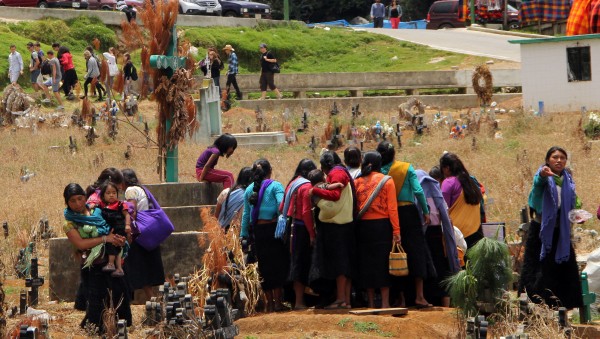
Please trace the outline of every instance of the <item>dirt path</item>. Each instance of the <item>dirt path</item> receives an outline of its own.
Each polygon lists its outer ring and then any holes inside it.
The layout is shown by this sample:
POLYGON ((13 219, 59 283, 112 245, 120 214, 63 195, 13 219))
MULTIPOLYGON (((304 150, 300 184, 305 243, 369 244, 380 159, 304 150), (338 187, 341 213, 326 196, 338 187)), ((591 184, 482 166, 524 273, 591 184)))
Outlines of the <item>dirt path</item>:
POLYGON ((456 338, 457 328, 455 319, 455 309, 437 307, 430 310, 421 311, 409 310, 408 314, 402 317, 384 316, 361 316, 351 315, 344 312, 337 312, 318 310, 261 315, 242 319, 236 322, 240 329, 240 337, 245 338, 362 338, 400 337, 407 338, 456 338))

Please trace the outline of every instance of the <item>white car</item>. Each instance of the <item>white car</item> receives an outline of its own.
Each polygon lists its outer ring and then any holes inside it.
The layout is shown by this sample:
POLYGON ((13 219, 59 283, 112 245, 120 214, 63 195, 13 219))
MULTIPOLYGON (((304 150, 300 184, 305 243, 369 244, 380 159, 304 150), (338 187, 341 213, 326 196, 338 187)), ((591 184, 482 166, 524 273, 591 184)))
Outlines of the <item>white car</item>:
POLYGON ((220 3, 216 0, 179 0, 179 12, 182 14, 200 14, 213 15, 220 16, 222 11, 220 3))

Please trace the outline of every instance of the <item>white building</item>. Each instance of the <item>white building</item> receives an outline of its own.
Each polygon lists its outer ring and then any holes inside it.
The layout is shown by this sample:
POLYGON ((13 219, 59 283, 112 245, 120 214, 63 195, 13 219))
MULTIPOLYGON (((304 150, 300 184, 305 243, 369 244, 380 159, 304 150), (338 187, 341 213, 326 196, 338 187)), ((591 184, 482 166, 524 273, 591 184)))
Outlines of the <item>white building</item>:
POLYGON ((579 111, 584 107, 588 110, 595 110, 600 109, 600 34, 517 40, 512 40, 508 42, 521 45, 521 71, 523 102, 523 108, 538 110, 542 104, 544 112, 556 112, 579 111))

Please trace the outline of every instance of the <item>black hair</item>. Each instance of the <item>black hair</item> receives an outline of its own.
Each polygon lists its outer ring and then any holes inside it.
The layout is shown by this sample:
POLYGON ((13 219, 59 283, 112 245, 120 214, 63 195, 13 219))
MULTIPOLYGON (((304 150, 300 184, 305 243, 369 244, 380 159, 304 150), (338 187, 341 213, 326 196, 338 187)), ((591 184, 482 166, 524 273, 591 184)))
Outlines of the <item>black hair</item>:
POLYGON ((258 201, 258 194, 263 181, 272 173, 272 169, 270 164, 268 160, 264 159, 259 159, 254 162, 252 169, 253 173, 252 180, 254 184, 253 191, 249 199, 249 203, 255 206, 258 201))
POLYGON ((70 53, 69 47, 68 49, 66 46, 59 46, 58 54, 59 53, 61 55, 65 53, 70 53))
POLYGON ((234 151, 237 147, 237 142, 236 138, 232 135, 228 133, 224 133, 216 139, 213 145, 213 146, 217 147, 222 156, 227 153, 228 149, 232 147, 234 151))
POLYGON ((381 159, 382 165, 383 166, 384 166, 390 163, 394 160, 395 154, 395 150, 393 144, 387 141, 383 141, 378 144, 376 151, 381 154, 382 160, 381 159))
POLYGON ((85 47, 85 51, 86 50, 93 54, 94 48, 90 45, 89 45, 85 47))
POLYGON ((360 149, 355 146, 348 146, 344 151, 344 162, 347 167, 353 168, 357 168, 361 166, 361 161, 362 155, 360 149))
POLYGON ((369 151, 364 155, 361 166, 361 177, 367 176, 373 172, 381 172, 381 166, 382 158, 381 154, 375 151, 369 151))
POLYGON ((76 183, 69 183, 64 189, 63 196, 65 200, 65 204, 68 205, 68 202, 71 197, 79 195, 86 196, 86 193, 80 185, 76 183))
POLYGON ((445 153, 440 159, 440 169, 448 168, 451 175, 457 177, 463 190, 465 201, 471 205, 478 205, 483 199, 480 187, 470 175, 457 155, 452 153, 445 153))
POLYGON ((546 165, 547 165, 550 158, 554 152, 558 151, 564 154, 566 159, 568 159, 568 155, 566 151, 562 148, 558 146, 553 146, 548 150, 546 154, 545 161, 546 165))
POLYGON ((118 195, 119 191, 118 185, 113 182, 108 180, 107 180, 100 185, 100 196, 99 196, 102 201, 106 203, 105 199, 104 201, 104 196, 106 192, 109 187, 113 187, 116 191, 118 195))
POLYGON ((228 200, 231 193, 237 189, 245 190, 249 185, 252 181, 253 171, 251 167, 243 167, 240 171, 237 177, 237 180, 235 184, 229 191, 225 199, 224 210, 226 212, 228 208, 228 200))
POLYGON ((124 181, 122 173, 116 168, 111 167, 103 170, 94 183, 86 188, 86 195, 88 198, 106 181, 111 181, 117 185, 122 184, 124 181))
POLYGON ((53 50, 49 50, 45 53, 48 55, 54 55, 54 51, 53 50))
POLYGON ((53 43, 52 46, 52 48, 56 48, 56 47, 60 48, 60 44, 58 43, 53 43))
POLYGON ((443 178, 443 174, 441 171, 440 167, 436 165, 431 168, 428 174, 429 176, 438 181, 441 181, 443 178))
POLYGON ((302 177, 307 179, 309 172, 317 168, 316 164, 310 159, 306 158, 301 160, 298 164, 293 176, 289 182, 288 181, 288 186, 293 181, 299 176, 303 176, 302 177))
POLYGON ((135 186, 140 186, 140 183, 134 170, 132 169, 126 168, 128 169, 124 169, 121 171, 123 179, 123 183, 124 183, 126 187, 135 186))
POLYGON ((315 170, 312 170, 308 173, 307 178, 311 183, 313 186, 319 183, 324 182, 326 181, 324 172, 318 169, 313 169, 315 170))
POLYGON ((332 169, 337 165, 341 165, 342 163, 341 159, 338 154, 334 151, 326 151, 321 155, 320 160, 320 164, 323 171, 328 171, 332 169))

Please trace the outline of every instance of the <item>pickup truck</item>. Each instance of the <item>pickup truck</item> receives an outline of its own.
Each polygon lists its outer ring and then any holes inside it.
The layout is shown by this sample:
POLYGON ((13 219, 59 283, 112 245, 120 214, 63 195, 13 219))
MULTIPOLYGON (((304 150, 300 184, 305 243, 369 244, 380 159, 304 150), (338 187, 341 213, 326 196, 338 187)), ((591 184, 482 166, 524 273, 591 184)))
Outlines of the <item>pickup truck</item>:
POLYGON ((226 17, 254 17, 258 18, 271 19, 271 9, 269 5, 261 3, 249 1, 250 0, 219 0, 222 8, 222 15, 226 17))

